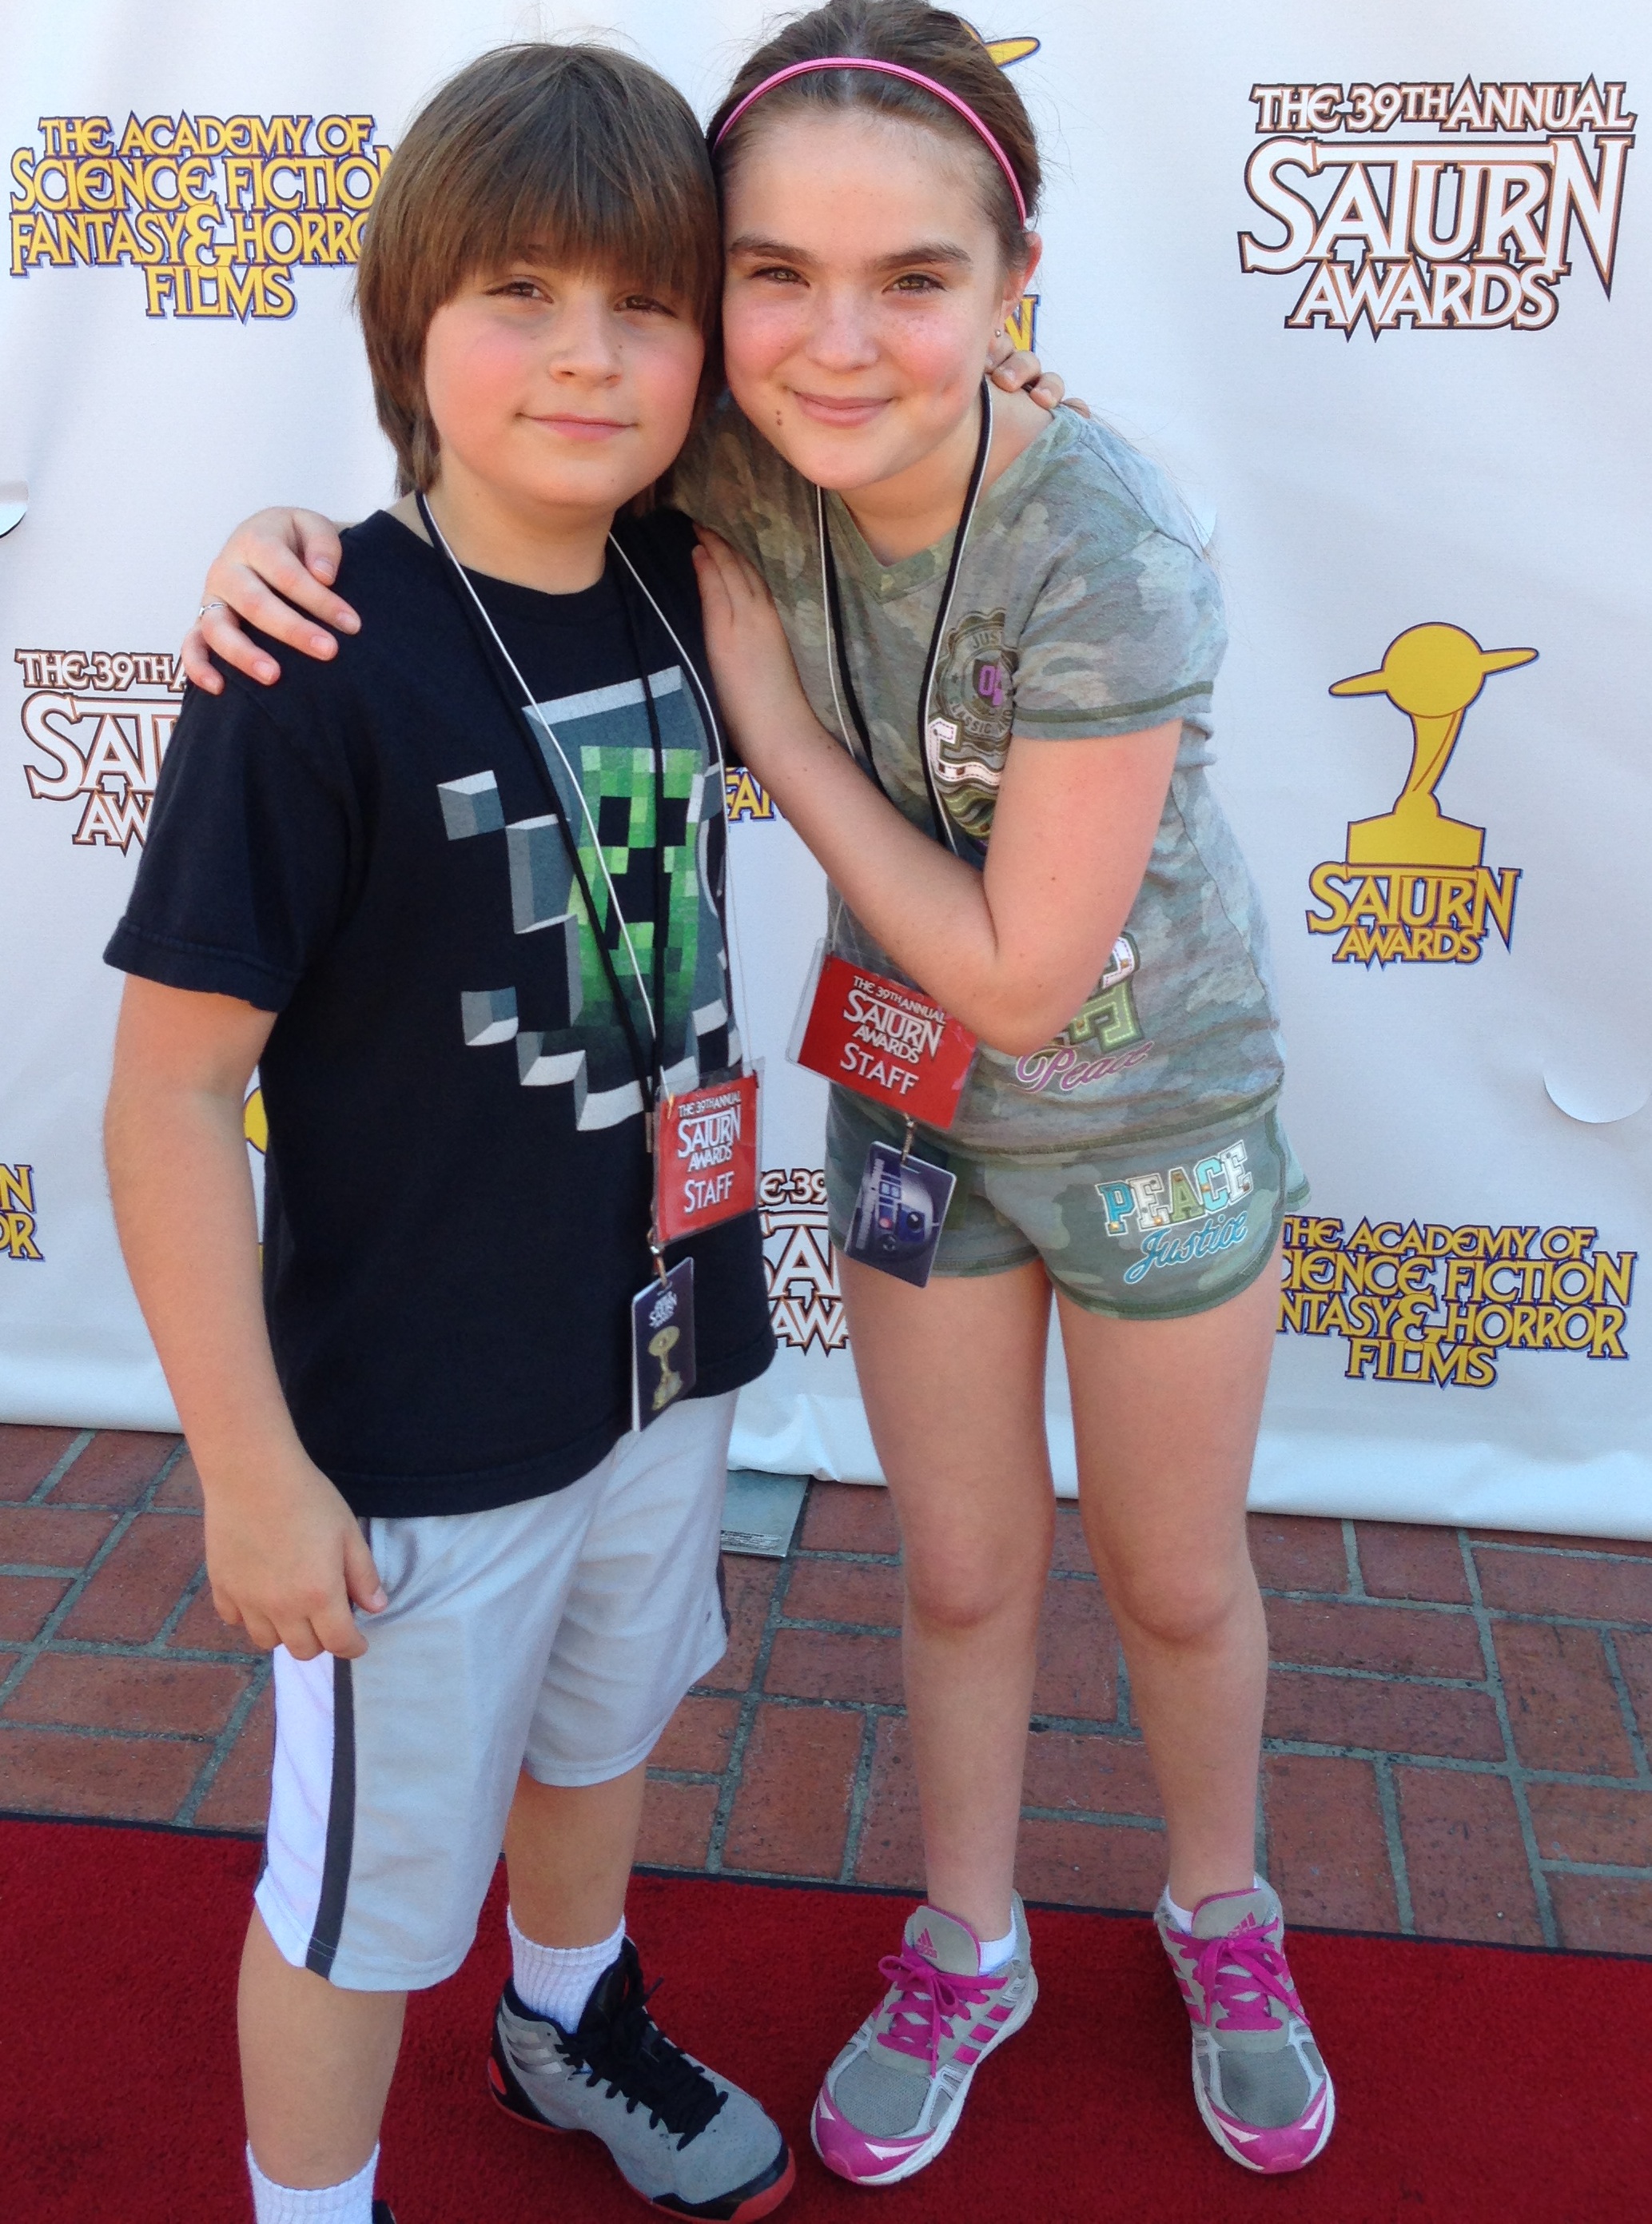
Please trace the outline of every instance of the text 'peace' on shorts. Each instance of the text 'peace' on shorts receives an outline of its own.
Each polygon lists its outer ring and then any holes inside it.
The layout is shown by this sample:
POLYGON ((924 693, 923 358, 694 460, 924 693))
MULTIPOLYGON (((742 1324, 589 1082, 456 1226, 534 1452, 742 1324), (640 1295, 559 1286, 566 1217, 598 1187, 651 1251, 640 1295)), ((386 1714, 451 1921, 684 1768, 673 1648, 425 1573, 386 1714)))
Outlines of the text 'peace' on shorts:
POLYGON ((363 1526, 390 1603, 379 1615, 356 1614, 368 1652, 352 1661, 275 1655, 276 1740, 264 1870, 255 1891, 257 1908, 282 1956, 349 1989, 400 1991, 439 1982, 464 1960, 495 1867, 520 1769, 548 1785, 607 1783, 644 1760, 687 1690, 715 1665, 727 1643, 717 1575, 734 1392, 720 1397, 678 1401, 644 1433, 628 1432, 597 1467, 565 1489, 478 1513, 374 1520, 363 1526))
MULTIPOLYGON (((1054 1285, 1084 1311, 1120 1318, 1165 1319, 1210 1311, 1239 1293, 1265 1269, 1278 1240, 1284 1216, 1306 1204, 1308 1186, 1272 1106, 1239 1125, 1201 1130, 1117 1153, 1091 1152, 1075 1159, 981 1159, 947 1148, 944 1139, 920 1130, 913 1155, 945 1167, 957 1180, 931 1272, 937 1276, 971 1277, 1002 1273, 1040 1259, 1054 1285)), ((826 1177, 832 1241, 842 1251, 870 1143, 902 1144, 905 1129, 899 1116, 834 1087, 827 1126, 826 1177)))

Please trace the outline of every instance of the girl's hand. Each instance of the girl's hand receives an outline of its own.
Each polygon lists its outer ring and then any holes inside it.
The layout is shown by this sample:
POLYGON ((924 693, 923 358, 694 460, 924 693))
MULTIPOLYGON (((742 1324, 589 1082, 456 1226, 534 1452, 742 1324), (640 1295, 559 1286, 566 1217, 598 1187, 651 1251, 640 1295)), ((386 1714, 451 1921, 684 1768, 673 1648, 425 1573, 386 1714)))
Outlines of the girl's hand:
POLYGON ((703 527, 696 527, 698 542, 694 559, 701 594, 707 648, 718 696, 742 760, 766 788, 785 757, 786 739, 804 731, 825 738, 805 696, 771 592, 757 571, 723 539, 703 527))
POLYGON ((329 519, 306 509, 269 509, 260 512, 237 527, 208 572, 201 615, 184 640, 181 656, 188 679, 208 693, 221 693, 224 682, 210 659, 209 649, 254 679, 268 686, 280 679, 279 664, 241 630, 236 614, 287 645, 322 660, 336 654, 334 635, 307 622, 304 612, 346 634, 359 631, 360 619, 350 606, 329 591, 343 552, 337 534, 329 519))
POLYGON ((1003 351, 989 362, 989 371, 993 382, 1006 392, 1021 392, 1050 412, 1062 405, 1088 419, 1092 414, 1088 404, 1077 397, 1067 397, 1063 381, 1057 374, 1044 372, 1039 358, 1031 351, 1015 350, 1006 335, 1000 343, 1003 351))

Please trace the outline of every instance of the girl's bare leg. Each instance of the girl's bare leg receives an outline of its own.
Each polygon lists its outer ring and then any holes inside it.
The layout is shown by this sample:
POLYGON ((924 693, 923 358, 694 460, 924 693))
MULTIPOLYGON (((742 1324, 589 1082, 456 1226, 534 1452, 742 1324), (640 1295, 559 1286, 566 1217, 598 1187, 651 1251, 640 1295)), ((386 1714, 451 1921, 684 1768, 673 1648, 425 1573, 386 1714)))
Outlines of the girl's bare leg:
POLYGON ((1044 1386, 1050 1287, 1040 1265, 983 1277, 936 1279, 923 1291, 841 1258, 838 1262, 861 1391, 903 1533, 905 1583, 904 1648, 906 1698, 915 1750, 930 1899, 991 1940, 1007 1931, 1039 1614, 1053 1538, 1053 1494, 1044 1437, 1044 1386))
POLYGON ((1060 1317, 1071 1384, 1084 1522, 1094 1563, 1120 1630, 1135 1715, 1144 1732, 1167 1816, 1171 1896, 1186 1909, 1213 1892, 1248 1889, 1253 1874, 1256 1796, 1267 1670, 1266 1626, 1245 1537, 1245 1505, 1278 1308, 1277 1273, 1271 1266, 1248 1289, 1214 1311, 1180 1320, 1132 1323, 1091 1315, 1061 1298, 1060 1317))

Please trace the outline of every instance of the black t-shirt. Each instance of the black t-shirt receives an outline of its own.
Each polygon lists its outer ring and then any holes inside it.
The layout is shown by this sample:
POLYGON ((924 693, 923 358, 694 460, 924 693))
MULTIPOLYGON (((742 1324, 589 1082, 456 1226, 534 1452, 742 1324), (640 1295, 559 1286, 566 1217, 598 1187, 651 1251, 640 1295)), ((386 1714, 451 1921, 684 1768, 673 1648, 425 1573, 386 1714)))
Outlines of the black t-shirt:
MULTIPOLYGON (((233 996, 278 1014, 259 1069, 268 1119, 264 1269, 267 1316, 278 1371, 300 1440, 359 1513, 389 1516, 475 1511, 546 1494, 587 1473, 630 1425, 628 1299, 648 1279, 649 1164, 637 1071, 558 819, 573 828, 596 918, 646 1046, 651 1028, 608 883, 611 881, 650 1002, 658 894, 667 907, 664 1062, 674 1089, 725 1076, 739 1059, 715 894, 723 866, 722 796, 696 689, 676 645, 613 553, 596 587, 557 597, 481 577, 474 582, 543 714, 537 753, 495 681, 442 558, 398 519, 381 512, 346 533, 338 588, 363 619, 330 663, 282 654, 282 680, 267 690, 226 669, 224 695, 187 694, 158 783, 142 867, 107 961, 166 985, 233 996), (654 755, 637 651, 653 694, 665 768, 664 856, 659 855, 654 755)), ((699 1396, 722 1393, 760 1374, 772 1355, 756 1216, 746 1216, 674 1248, 695 1255, 699 1396)), ((685 648, 704 670, 687 521, 661 511, 619 534, 685 648)))

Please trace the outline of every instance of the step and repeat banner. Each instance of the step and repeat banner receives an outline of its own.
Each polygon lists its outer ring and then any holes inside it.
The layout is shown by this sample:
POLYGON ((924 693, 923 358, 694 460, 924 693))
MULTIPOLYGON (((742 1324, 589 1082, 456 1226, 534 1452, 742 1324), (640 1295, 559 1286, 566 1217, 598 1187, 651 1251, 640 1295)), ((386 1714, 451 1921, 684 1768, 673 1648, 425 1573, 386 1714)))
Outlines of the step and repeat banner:
MULTIPOLYGON (((1233 642, 1218 693, 1220 789, 1268 900, 1290 1045, 1287 1118, 1315 1196, 1287 1230, 1280 1336, 1254 1494, 1273 1509, 1652 1536, 1652 1331, 1638 1267, 1652 1231, 1652 764, 1646 708, 1652 186, 1636 148, 1638 104, 1652 98, 1652 18, 1627 3, 1402 0, 1352 27, 1307 0, 1101 10, 1087 0, 1007 0, 977 28, 1028 98, 1050 157, 1045 259, 1021 319, 1047 361, 1181 484, 1225 580, 1233 642)), ((359 516, 392 492, 348 300, 362 229, 405 121, 445 73, 499 41, 592 28, 584 10, 410 0, 208 8, 197 0, 3 0, 0 127, 9 171, 9 275, 0 280, 0 1420, 166 1427, 173 1415, 119 1259, 98 1144, 119 984, 99 959, 134 873, 181 688, 175 652, 209 555, 238 515, 275 499, 359 516)), ((823 1088, 783 1054, 823 907, 819 873, 760 788, 732 779, 735 946, 766 1091, 761 1204, 780 1360, 742 1399, 737 1463, 875 1481, 827 1236, 821 1167, 823 1088)), ((764 16, 757 5, 609 0, 601 21, 709 110, 764 16)), ((1105 1043, 1060 1052, 1043 1085, 1136 1038, 1126 982, 1105 1043)), ((1061 1486, 1072 1488, 1072 1433, 1053 1351, 1050 1420, 1061 1486)))

